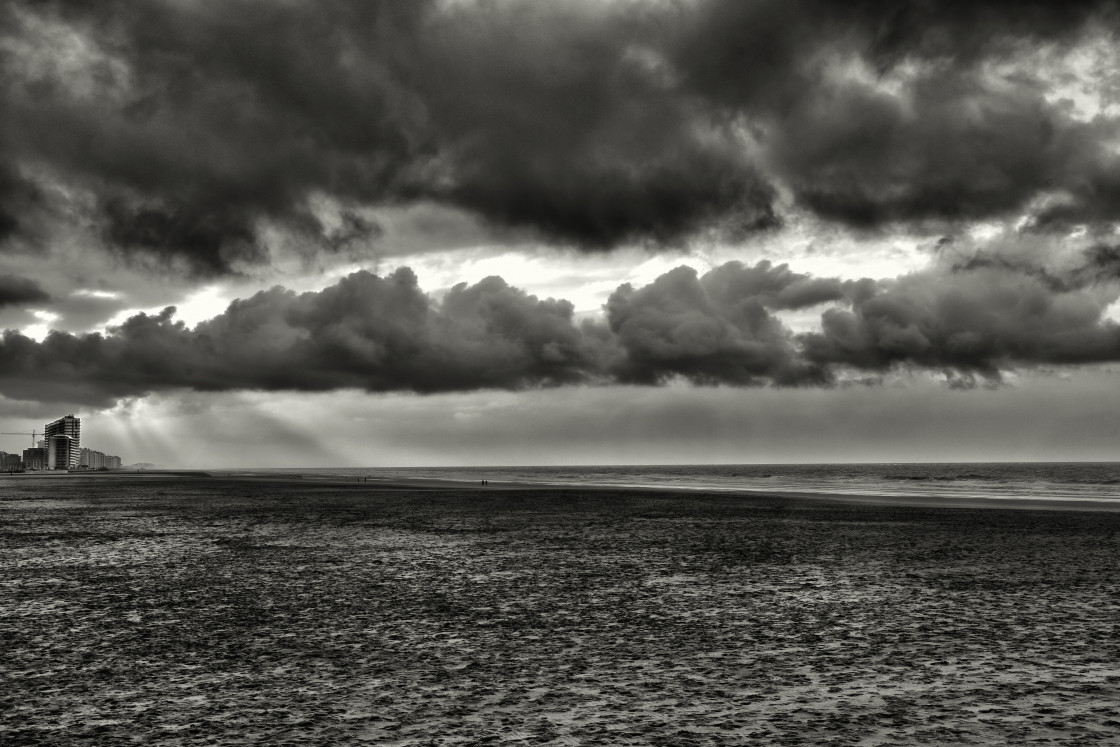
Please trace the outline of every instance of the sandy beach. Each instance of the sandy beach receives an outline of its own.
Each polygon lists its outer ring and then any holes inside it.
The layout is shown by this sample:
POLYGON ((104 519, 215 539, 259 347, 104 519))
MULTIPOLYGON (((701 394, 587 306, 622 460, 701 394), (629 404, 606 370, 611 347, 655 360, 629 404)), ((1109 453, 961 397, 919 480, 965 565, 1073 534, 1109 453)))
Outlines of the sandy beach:
POLYGON ((1064 505, 937 506, 860 500, 637 491, 321 482, 193 475, 119 474, 56 479, 2 478, 0 486, 0 744, 355 744, 712 745, 1115 744, 1120 736, 1120 514, 1064 505))

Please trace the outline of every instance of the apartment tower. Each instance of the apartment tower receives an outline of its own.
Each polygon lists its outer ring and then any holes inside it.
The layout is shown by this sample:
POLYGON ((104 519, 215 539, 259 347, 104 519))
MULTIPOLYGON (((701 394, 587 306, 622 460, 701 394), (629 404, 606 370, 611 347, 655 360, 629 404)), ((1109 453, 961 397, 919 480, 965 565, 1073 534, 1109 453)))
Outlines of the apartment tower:
POLYGON ((71 414, 45 425, 44 430, 44 438, 48 451, 48 469, 77 469, 79 465, 81 425, 80 418, 75 417, 71 414), (68 438, 54 440, 58 436, 64 436, 68 438))

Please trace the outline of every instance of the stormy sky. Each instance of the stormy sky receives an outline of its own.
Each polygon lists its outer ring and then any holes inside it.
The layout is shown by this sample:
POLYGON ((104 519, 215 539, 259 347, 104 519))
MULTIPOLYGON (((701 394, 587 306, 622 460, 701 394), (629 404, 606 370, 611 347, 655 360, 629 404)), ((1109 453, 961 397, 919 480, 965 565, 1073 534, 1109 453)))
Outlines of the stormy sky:
MULTIPOLYGON (((18 432, 71 412, 83 416, 83 444, 138 460, 199 467, 564 463, 1115 459, 1120 437, 1120 103, 1120 2, 628 0, 395 0, 10 0, 0 11, 0 420, 18 432)), ((26 445, 6 435, 0 450, 26 445)))

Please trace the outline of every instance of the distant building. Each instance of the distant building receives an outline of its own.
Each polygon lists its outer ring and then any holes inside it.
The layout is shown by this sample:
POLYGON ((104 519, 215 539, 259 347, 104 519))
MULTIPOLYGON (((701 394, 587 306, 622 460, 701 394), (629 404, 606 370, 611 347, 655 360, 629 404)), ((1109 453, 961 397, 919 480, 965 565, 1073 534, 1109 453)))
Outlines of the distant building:
POLYGON ((121 469, 121 460, 119 456, 109 455, 96 450, 85 448, 79 448, 79 469, 99 470, 106 469, 121 469))
POLYGON ((99 469, 102 465, 105 455, 101 452, 83 447, 79 449, 79 469, 99 469))
POLYGON ((0 451, 0 471, 22 471, 23 467, 23 463, 19 454, 12 454, 0 451))
POLYGON ((47 469, 47 449, 40 447, 33 447, 23 450, 23 461, 25 470, 43 470, 47 469))
POLYGON ((48 453, 48 469, 77 469, 79 465, 81 442, 81 420, 71 414, 43 426, 48 453), (66 436, 69 440, 65 447, 65 460, 58 460, 59 449, 63 448, 61 440, 56 447, 54 439, 58 436, 66 436))

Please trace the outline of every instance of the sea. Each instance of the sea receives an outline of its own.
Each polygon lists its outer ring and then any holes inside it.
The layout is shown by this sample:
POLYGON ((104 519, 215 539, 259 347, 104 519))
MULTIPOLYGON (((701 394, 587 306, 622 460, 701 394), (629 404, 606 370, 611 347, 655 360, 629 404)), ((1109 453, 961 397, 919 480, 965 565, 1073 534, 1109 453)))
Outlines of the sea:
POLYGON ((307 479, 336 479, 367 478, 371 481, 413 480, 417 479, 476 484, 485 479, 495 488, 503 483, 524 483, 543 486, 668 488, 687 491, 706 491, 837 494, 876 496, 914 496, 934 498, 1029 499, 1068 501, 1120 501, 1120 462, 1021 463, 774 464, 595 466, 534 466, 282 469, 222 471, 226 474, 270 474, 299 475, 307 479))

